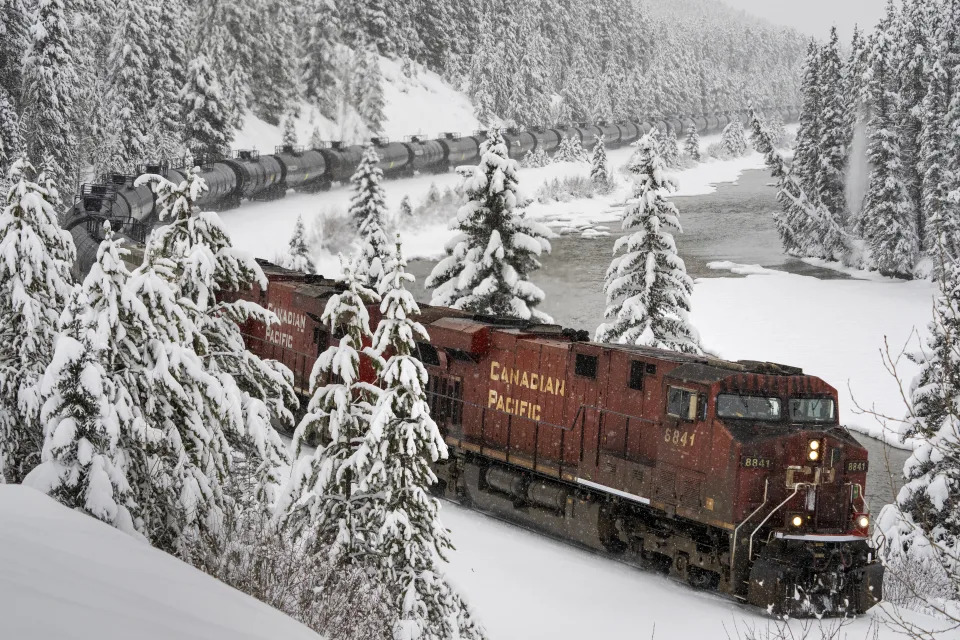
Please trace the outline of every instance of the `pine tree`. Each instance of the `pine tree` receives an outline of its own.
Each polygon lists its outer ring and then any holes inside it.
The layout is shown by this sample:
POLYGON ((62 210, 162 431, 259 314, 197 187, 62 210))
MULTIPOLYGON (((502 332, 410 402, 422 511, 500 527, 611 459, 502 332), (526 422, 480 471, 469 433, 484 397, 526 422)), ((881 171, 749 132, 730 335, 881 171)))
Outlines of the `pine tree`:
POLYGON ((15 103, 22 87, 23 59, 30 40, 30 32, 31 16, 24 0, 1 0, 0 5, 0 93, 9 96, 11 102, 15 103))
POLYGON ((262 29, 257 48, 258 55, 252 58, 250 74, 250 92, 253 112, 269 123, 277 124, 284 113, 295 107, 298 96, 298 62, 301 58, 297 40, 299 2, 274 2, 258 0, 259 12, 266 17, 260 24, 262 29))
POLYGON ((379 157, 373 145, 367 145, 362 160, 351 180, 354 187, 354 193, 348 213, 359 232, 361 243, 361 251, 355 275, 368 288, 375 289, 383 274, 383 268, 389 253, 389 246, 384 230, 386 219, 386 209, 385 196, 381 183, 383 175, 378 165, 379 157))
POLYGON ((666 167, 649 136, 645 136, 638 145, 639 152, 634 197, 624 214, 623 229, 635 231, 615 242, 614 255, 624 250, 624 255, 614 258, 606 274, 604 289, 608 305, 604 316, 613 322, 600 325, 596 333, 596 341, 640 345, 700 354, 699 336, 689 322, 690 300, 694 285, 677 253, 672 232, 682 233, 676 207, 664 198, 664 192, 676 189, 676 182, 664 175, 666 167))
POLYGON ((584 162, 588 161, 588 157, 582 146, 579 138, 575 136, 567 136, 562 139, 556 152, 554 160, 558 162, 584 162))
POLYGON ((732 157, 740 157, 746 154, 749 147, 746 138, 743 126, 738 118, 725 127, 722 132, 721 140, 721 144, 724 150, 732 157))
POLYGON ((356 109, 371 133, 378 133, 382 131, 386 117, 384 113, 385 104, 383 92, 383 78, 380 70, 379 59, 374 47, 368 46, 357 52, 357 81, 354 86, 355 94, 353 100, 356 109))
POLYGON ((861 216, 864 238, 869 246, 871 263, 883 274, 900 277, 910 277, 917 259, 919 250, 915 214, 910 205, 909 194, 902 180, 901 141, 896 122, 896 108, 900 99, 895 89, 893 61, 893 42, 889 31, 895 20, 895 9, 892 3, 888 4, 888 14, 877 32, 870 56, 872 75, 868 88, 872 113, 869 126, 868 158, 872 167, 861 216))
POLYGON ((152 27, 148 22, 149 13, 144 11, 140 0, 126 0, 122 3, 119 25, 112 38, 109 46, 107 89, 108 118, 111 122, 109 129, 112 144, 108 144, 111 168, 123 172, 129 171, 134 164, 145 160, 151 145, 148 116, 151 108, 149 86, 152 27))
POLYGON ((409 195, 404 195, 401 201, 400 206, 399 214, 398 218, 402 221, 412 219, 413 215, 413 211, 412 206, 409 195))
POLYGON ((13 163, 20 151, 21 146, 19 124, 19 119, 5 90, 0 85, 0 186, 5 180, 11 164, 13 163))
POLYGON ((808 47, 801 87, 803 99, 792 171, 803 191, 817 204, 816 178, 818 166, 818 147, 822 138, 820 126, 820 115, 822 108, 822 97, 820 93, 823 86, 820 76, 820 66, 821 56, 819 46, 812 40, 808 47))
POLYGON ((466 310, 471 312, 533 320, 539 322, 551 322, 549 316, 535 308, 543 299, 544 293, 528 280, 529 274, 540 266, 537 259, 541 252, 550 252, 549 230, 517 211, 517 162, 508 158, 506 145, 497 131, 481 145, 481 162, 465 185, 469 199, 450 226, 460 233, 447 244, 447 256, 436 265, 426 282, 426 287, 434 289, 432 304, 466 310))
POLYGON ((447 457, 447 448, 439 429, 431 417, 426 395, 428 374, 416 355, 416 341, 430 342, 423 325, 413 320, 421 311, 406 287, 415 278, 407 272, 398 236, 395 251, 380 286, 382 318, 373 337, 372 346, 378 353, 391 354, 379 376, 383 389, 374 408, 370 427, 357 453, 366 472, 357 486, 365 494, 379 497, 365 517, 370 524, 366 528, 376 534, 377 566, 381 581, 388 586, 398 614, 393 637, 438 640, 449 638, 484 638, 483 632, 472 619, 466 605, 443 577, 439 564, 453 547, 448 532, 439 519, 439 501, 430 494, 430 487, 438 481, 430 465, 447 457))
POLYGON ((294 147, 298 145, 298 141, 296 129, 296 117, 292 114, 288 114, 283 120, 282 145, 287 146, 294 147))
POLYGON ((526 153, 520 165, 527 168, 537 168, 547 166, 551 163, 551 160, 543 148, 538 146, 538 147, 526 153))
POLYGON ((306 233, 303 221, 302 216, 298 216, 294 231, 289 243, 287 252, 281 255, 277 263, 281 266, 288 269, 304 273, 313 273, 314 269, 307 245, 306 240, 306 233))
POLYGON ((278 470, 287 463, 286 449, 274 428, 274 424, 293 426, 293 411, 298 405, 290 371, 278 362, 262 360, 247 350, 239 325, 252 321, 268 326, 280 323, 275 314, 254 303, 242 300, 230 301, 239 293, 256 285, 264 291, 268 283, 260 266, 252 257, 234 248, 216 212, 196 212, 196 201, 207 188, 197 169, 189 170, 185 181, 177 186, 158 176, 141 176, 137 184, 153 183, 161 219, 171 218, 170 224, 154 229, 146 247, 146 265, 170 259, 181 274, 176 291, 194 317, 194 322, 204 342, 197 351, 204 359, 204 370, 216 379, 223 389, 225 404, 220 408, 225 414, 221 427, 225 439, 231 449, 243 455, 256 481, 255 490, 265 505, 271 502, 279 481, 278 470))
POLYGON ((597 142, 594 148, 591 159, 591 169, 590 176, 592 181, 597 185, 606 188, 610 183, 611 179, 611 175, 609 171, 607 157, 603 137, 600 137, 597 142))
POLYGON ((336 48, 340 38, 340 20, 337 8, 332 0, 311 0, 305 13, 309 26, 305 43, 301 78, 306 98, 318 108, 323 115, 329 118, 336 118, 338 103, 337 94, 341 89, 335 71, 336 48))
POLYGON ((325 146, 325 142, 320 131, 318 127, 314 127, 314 128, 311 134, 310 143, 310 147, 313 149, 320 149, 325 146))
POLYGON ((666 167, 671 168, 680 168, 683 164, 676 131, 671 128, 663 141, 663 150, 662 159, 666 167))
POLYGON ((952 580, 955 598, 960 597, 957 578, 960 574, 960 427, 960 375, 960 263, 950 261, 940 276, 940 288, 931 325, 930 353, 923 363, 923 369, 913 391, 913 416, 910 421, 908 434, 919 438, 920 442, 903 468, 907 482, 899 493, 895 504, 885 506, 876 522, 884 537, 883 552, 888 563, 909 560, 913 563, 942 568, 952 580))
POLYGON ((51 177, 58 190, 65 193, 71 192, 72 178, 77 167, 75 124, 80 121, 80 115, 75 110, 75 88, 79 85, 76 66, 75 38, 71 28, 75 8, 72 0, 45 0, 38 4, 30 34, 29 49, 24 57, 21 130, 28 158, 52 158, 51 177))
POLYGON ((365 562, 377 533, 364 528, 366 511, 372 504, 372 497, 355 489, 366 470, 356 455, 357 450, 369 430, 372 409, 381 393, 376 387, 360 380, 360 359, 362 353, 379 363, 379 356, 371 349, 362 346, 372 338, 366 305, 378 300, 376 293, 364 287, 341 255, 346 289, 330 297, 321 318, 331 336, 342 335, 338 343, 324 351, 316 361, 310 379, 312 397, 305 416, 298 425, 293 436, 293 467, 276 509, 278 521, 296 536, 305 538, 313 554, 327 550, 332 561, 342 566, 365 562), (310 455, 303 448, 314 441, 322 442, 310 455))
POLYGON ((864 120, 865 82, 864 78, 868 68, 868 51, 867 44, 859 28, 855 26, 851 42, 849 55, 844 70, 843 101, 846 106, 846 125, 848 132, 852 137, 855 127, 864 120))
POLYGON ((225 152, 233 138, 230 117, 220 85, 204 54, 200 54, 189 63, 187 82, 180 91, 179 98, 183 112, 183 140, 186 147, 193 153, 219 155, 225 152))
POLYGON ((19 482, 38 461, 43 435, 40 423, 39 380, 52 356, 53 338, 57 331, 58 318, 70 295, 70 270, 76 257, 71 235, 60 228, 54 207, 50 203, 51 195, 44 186, 48 179, 42 174, 31 180, 33 168, 23 157, 13 163, 8 176, 9 188, 4 209, 0 215, 0 263, 0 482, 19 482))
POLYGON ((41 418, 44 437, 40 464, 26 476, 24 483, 52 496, 67 507, 81 511, 128 533, 135 534, 134 518, 137 508, 133 501, 126 473, 127 461, 121 446, 121 431, 127 428, 135 413, 129 394, 116 388, 102 365, 94 327, 86 294, 79 286, 74 292, 61 322, 60 332, 56 336, 53 356, 40 381, 41 418))
POLYGON ((852 138, 852 132, 848 128, 846 99, 843 93, 843 71, 840 59, 840 47, 836 27, 832 27, 830 41, 822 50, 819 62, 819 92, 822 111, 818 114, 820 139, 817 148, 818 161, 816 177, 816 199, 833 214, 838 221, 845 221, 847 217, 846 188, 847 141, 852 138))
POLYGON ((693 125, 688 128, 686 141, 685 142, 685 152, 693 161, 697 162, 701 161, 700 140, 696 126, 693 125))

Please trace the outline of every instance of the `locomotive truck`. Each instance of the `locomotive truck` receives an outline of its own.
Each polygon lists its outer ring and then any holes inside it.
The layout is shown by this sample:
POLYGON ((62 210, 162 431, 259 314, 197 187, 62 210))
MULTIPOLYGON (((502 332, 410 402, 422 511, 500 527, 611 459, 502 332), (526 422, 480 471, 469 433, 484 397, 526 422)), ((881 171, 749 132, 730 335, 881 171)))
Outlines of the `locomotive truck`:
MULTIPOLYGON (((698 588, 714 589, 775 613, 840 615, 864 612, 881 599, 882 569, 868 540, 870 518, 864 496, 868 460, 866 450, 838 423, 838 392, 822 380, 791 366, 755 361, 734 362, 643 347, 592 343, 583 332, 423 305, 420 318, 432 340, 417 347, 428 372, 430 409, 448 444, 450 457, 436 464, 439 494, 474 508, 635 563, 653 565, 698 588)), ((344 289, 342 283, 262 264, 270 285, 243 295, 277 312, 281 326, 244 325, 243 330, 250 351, 290 366, 299 392, 306 394, 314 359, 331 343, 327 328, 319 320, 329 296, 344 289)), ((379 307, 370 306, 371 324, 379 320, 379 307)), ((373 369, 364 364, 360 374, 372 380, 373 369)))

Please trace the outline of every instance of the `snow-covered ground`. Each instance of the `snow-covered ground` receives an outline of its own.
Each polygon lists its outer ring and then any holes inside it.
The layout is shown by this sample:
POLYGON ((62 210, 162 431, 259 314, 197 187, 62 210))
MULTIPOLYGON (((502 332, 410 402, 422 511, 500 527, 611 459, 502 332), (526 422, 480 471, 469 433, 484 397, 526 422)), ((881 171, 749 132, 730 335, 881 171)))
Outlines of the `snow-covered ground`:
MULTIPOLYGON (((824 280, 746 265, 717 262, 709 266, 747 277, 735 278, 700 278, 695 283, 692 320, 701 332, 705 346, 721 356, 736 359, 762 359, 799 366, 835 385, 840 395, 840 423, 898 446, 911 447, 911 443, 901 443, 896 433, 884 428, 873 416, 860 413, 855 405, 897 418, 904 416, 907 410, 896 381, 884 367, 880 352, 887 338, 894 358, 906 347, 910 351, 917 351, 931 313, 935 285, 928 281, 899 281, 864 272, 846 271, 856 279, 824 280)), ((901 379, 907 387, 919 368, 903 356, 896 362, 901 379)), ((901 423, 891 422, 888 427, 897 428, 901 423)))
POLYGON ((0 485, 0 639, 14 640, 320 640, 320 636, 285 615, 178 560, 92 518, 66 508, 33 489, 16 485, 0 485))
MULTIPOLYGON (((446 526, 450 528, 457 550, 451 554, 450 576, 472 604, 493 640, 648 640, 738 640, 737 628, 744 638, 750 629, 764 630, 774 622, 755 608, 742 606, 715 593, 700 592, 662 576, 637 569, 447 503, 440 514, 446 526)), ((884 623, 885 609, 875 608, 863 616, 846 622, 838 640, 891 640, 903 638, 884 623)), ((945 623, 909 613, 909 618, 932 630, 947 628, 945 623)), ((791 621, 797 638, 802 637, 802 621, 791 621)), ((960 638, 958 631, 941 634, 944 640, 960 638)), ((813 625, 835 626, 836 621, 812 622, 813 625)), ((821 638, 819 630, 813 629, 810 638, 821 638)))
MULTIPOLYGON (((382 135, 392 139, 401 139, 406 136, 420 134, 433 138, 444 132, 468 133, 480 128, 468 97, 448 84, 435 73, 421 68, 414 78, 405 77, 397 61, 381 57, 380 66, 384 81, 385 120, 382 135)), ((356 142, 367 137, 366 130, 353 113, 349 114, 345 122, 334 122, 324 117, 314 108, 304 102, 295 126, 300 144, 308 143, 315 127, 319 129, 322 139, 356 142)), ((232 144, 235 149, 257 149, 263 152, 271 152, 282 140, 282 128, 267 123, 249 114, 232 144)))

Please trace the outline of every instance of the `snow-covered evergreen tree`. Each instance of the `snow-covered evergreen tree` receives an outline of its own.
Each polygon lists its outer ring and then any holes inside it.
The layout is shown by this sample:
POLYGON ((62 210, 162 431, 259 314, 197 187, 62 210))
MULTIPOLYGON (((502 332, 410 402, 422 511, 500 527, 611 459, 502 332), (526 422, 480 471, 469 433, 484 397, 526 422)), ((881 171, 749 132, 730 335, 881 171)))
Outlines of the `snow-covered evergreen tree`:
POLYGON ((304 48, 301 78, 306 98, 319 109, 324 116, 331 118, 337 117, 338 100, 337 93, 341 90, 335 71, 336 48, 340 37, 340 24, 339 13, 333 0, 310 0, 306 5, 305 15, 308 27, 304 48))
POLYGON ((221 86, 204 54, 199 54, 189 64, 186 83, 181 90, 179 97, 182 109, 184 145, 193 153, 218 155, 225 152, 233 138, 233 127, 229 111, 226 106, 221 86))
POLYGON ((19 123, 19 119, 5 90, 0 85, 0 186, 5 182, 10 166, 19 154, 21 145, 19 123))
POLYGON ((700 140, 696 125, 691 125, 687 131, 687 136, 685 142, 685 152, 688 157, 695 162, 699 162, 701 159, 700 140))
POLYGON ((384 229, 386 222, 386 209, 385 196, 381 183, 383 175, 378 165, 379 157, 373 145, 368 145, 360 164, 351 179, 354 189, 349 214, 359 232, 361 243, 360 255, 355 276, 363 282, 365 286, 375 290, 383 274, 383 269, 390 251, 389 244, 384 229))
POLYGON ((247 350, 239 325, 252 320, 267 326, 280 322, 276 316, 256 303, 242 300, 230 301, 235 295, 256 285, 265 290, 268 283, 262 270, 253 257, 234 249, 217 213, 196 211, 196 201, 207 187, 196 168, 189 170, 185 181, 176 185, 159 176, 140 176, 138 184, 153 183, 161 220, 171 218, 170 224, 155 229, 147 244, 145 265, 170 260, 179 272, 177 292, 185 308, 191 313, 203 341, 196 350, 204 359, 204 370, 222 386, 224 396, 220 429, 232 450, 243 455, 246 462, 254 467, 255 488, 266 504, 271 503, 279 481, 278 472, 287 462, 286 449, 275 430, 273 424, 293 426, 293 411, 298 405, 289 369, 277 362, 262 360, 247 350))
POLYGON ((3 0, 0 4, 0 85, 1 93, 7 95, 14 105, 22 87, 23 58, 30 39, 30 32, 31 16, 24 0, 3 0))
POLYGON ((554 160, 558 162, 584 162, 588 161, 588 157, 581 144, 579 137, 575 136, 566 136, 561 141, 555 154, 554 160))
POLYGON ((109 124, 103 133, 110 137, 106 145, 109 158, 109 167, 120 172, 129 172, 134 164, 147 160, 150 138, 148 114, 153 106, 150 102, 151 97, 148 87, 150 82, 151 46, 150 40, 155 37, 148 21, 149 12, 145 11, 141 0, 124 0, 120 7, 119 24, 111 39, 108 52, 107 67, 108 71, 106 100, 109 124))
POLYGON ((672 127, 662 141, 662 159, 666 167, 671 168, 678 168, 683 165, 677 133, 672 127))
POLYGON ((402 221, 408 220, 413 217, 413 211, 412 206, 409 195, 404 195, 401 201, 400 206, 398 218, 402 221))
POLYGON ((310 379, 312 397, 304 417, 295 430, 292 443, 294 463, 277 505, 276 518, 295 535, 303 537, 314 554, 327 550, 333 563, 347 565, 365 562, 378 533, 362 527, 370 523, 365 517, 375 498, 357 490, 357 484, 367 471, 355 453, 369 430, 372 412, 380 393, 376 386, 360 380, 360 359, 363 354, 379 363, 379 355, 363 343, 372 339, 366 305, 379 300, 376 293, 364 287, 354 275, 354 270, 341 256, 346 290, 329 297, 321 321, 329 327, 329 336, 343 336, 316 360, 310 379), (316 441, 321 442, 311 455, 303 449, 316 441))
POLYGON ((39 461, 43 435, 40 419, 39 380, 51 358, 59 317, 70 295, 71 270, 75 257, 75 249, 70 235, 60 228, 50 194, 45 186, 47 179, 42 173, 32 181, 33 168, 23 157, 13 163, 8 175, 9 188, 0 218, 0 270, 0 482, 19 482, 39 461))
POLYGON ((257 55, 252 57, 250 73, 250 94, 253 112, 269 123, 277 123, 285 112, 296 107, 299 88, 299 66, 302 55, 297 36, 302 2, 275 2, 268 0, 257 0, 254 7, 259 9, 263 18, 260 22, 261 31, 257 40, 257 55))
POLYGON ((749 148, 743 126, 739 119, 736 119, 723 129, 721 137, 721 145, 728 154, 733 157, 740 157, 746 154, 749 148))
MULTIPOLYGON (((819 119, 822 107, 820 68, 821 55, 819 46, 812 40, 808 47, 801 87, 803 99, 797 136, 797 141, 792 168, 792 172, 799 185, 812 201, 817 204, 816 178, 818 165, 818 149, 822 136, 819 119)), ((776 140, 772 141, 776 147, 776 140)))
POLYGON ((521 166, 529 168, 537 168, 549 165, 552 162, 550 158, 542 147, 538 146, 537 148, 527 152, 521 162, 521 166))
POLYGON ((298 139, 296 129, 296 117, 292 114, 288 114, 283 120, 282 143, 285 146, 289 146, 294 147, 298 145, 298 139))
POLYGON ((391 354, 380 373, 382 391, 374 408, 370 427, 357 453, 366 471, 358 486, 362 492, 378 498, 365 516, 376 536, 377 568, 381 579, 388 587, 398 615, 393 638, 441 640, 448 638, 483 638, 483 632, 473 620, 464 602, 444 579, 440 564, 453 547, 448 532, 439 519, 439 501, 430 494, 430 487, 438 481, 430 465, 447 457, 447 448, 439 429, 431 417, 426 395, 428 374, 416 355, 416 341, 428 342, 429 338, 423 326, 414 319, 421 311, 406 287, 415 278, 407 272, 398 237, 395 250, 380 286, 382 318, 373 337, 372 346, 378 353, 391 354))
POLYGON ((843 70, 840 58, 840 47, 836 27, 832 27, 829 43, 822 49, 818 65, 819 92, 821 111, 817 116, 820 139, 817 148, 816 199, 840 221, 845 221, 847 217, 846 188, 847 141, 851 139, 852 133, 848 128, 846 96, 843 91, 843 70))
MULTIPOLYGON (((960 330, 960 262, 950 261, 940 275, 940 293, 937 299, 931 328, 930 351, 922 362, 923 369, 912 391, 913 410, 907 435, 919 438, 920 442, 903 468, 907 482, 898 494, 896 504, 884 506, 876 523, 884 539, 883 552, 888 563, 907 560, 912 564, 945 571, 954 586, 954 598, 960 598, 959 582, 960 572, 960 447, 960 330)), ((918 592, 918 598, 928 595, 918 592)))
POLYGON ((309 252, 306 241, 306 233, 303 221, 302 216, 298 216, 296 224, 288 246, 288 250, 278 257, 277 264, 282 267, 295 271, 306 273, 314 273, 314 267, 309 252))
POLYGON ((75 0, 44 0, 37 4, 30 30, 29 47, 23 60, 23 84, 21 100, 21 131, 27 156, 34 159, 52 158, 51 177, 58 190, 64 193, 72 193, 72 178, 78 165, 76 132, 76 126, 82 116, 75 111, 75 99, 78 82, 76 63, 76 50, 77 38, 72 27, 76 9, 75 0))
POLYGON ((867 88, 872 115, 868 127, 869 134, 868 157, 871 167, 870 176, 860 218, 864 236, 870 251, 870 264, 887 276, 910 277, 918 257, 919 249, 915 213, 911 206, 903 176, 901 156, 901 140, 896 121, 899 96, 896 92, 893 43, 889 28, 895 21, 893 3, 888 6, 888 14, 875 36, 870 58, 872 75, 867 88))
POLYGON ((633 232, 616 241, 613 254, 624 253, 613 259, 606 273, 604 288, 608 305, 604 316, 612 322, 600 325, 596 332, 596 341, 641 345, 700 354, 699 335, 689 322, 690 300, 693 288, 692 279, 687 275, 683 261, 678 255, 672 233, 682 233, 676 207, 664 197, 664 193, 676 188, 676 183, 665 175, 666 167, 649 136, 644 136, 638 145, 639 152, 634 197, 625 212, 622 227, 633 232))
POLYGON ((509 158, 503 138, 497 130, 482 144, 480 163, 465 184, 469 200, 459 211, 450 228, 460 231, 446 246, 447 256, 436 265, 426 282, 427 287, 433 289, 432 304, 479 313, 528 319, 540 322, 551 322, 550 317, 535 307, 543 301, 544 293, 528 280, 530 272, 540 267, 538 256, 550 251, 549 230, 542 225, 527 218, 517 208, 517 162, 509 158))
POLYGON ((315 149, 322 149, 325 145, 325 141, 322 136, 318 127, 314 127, 310 139, 310 148, 315 149))
POLYGON ((356 53, 357 65, 353 102, 357 111, 370 131, 375 134, 381 132, 386 117, 384 113, 385 103, 383 92, 383 79, 380 69, 379 60, 375 47, 367 46, 356 53))
POLYGON ((40 418, 43 425, 43 444, 40 463, 27 476, 23 482, 53 497, 66 506, 81 511, 128 533, 135 533, 134 517, 137 510, 127 478, 127 459, 121 445, 121 434, 136 419, 130 396, 125 389, 117 389, 105 370, 100 358, 102 337, 95 334, 96 329, 85 292, 77 286, 61 320, 60 332, 56 336, 53 356, 39 383, 41 404, 40 418))
POLYGON ((592 181, 598 186, 605 187, 609 185, 611 180, 611 175, 608 166, 608 162, 603 137, 600 137, 597 142, 592 153, 591 160, 591 169, 590 176, 592 181))

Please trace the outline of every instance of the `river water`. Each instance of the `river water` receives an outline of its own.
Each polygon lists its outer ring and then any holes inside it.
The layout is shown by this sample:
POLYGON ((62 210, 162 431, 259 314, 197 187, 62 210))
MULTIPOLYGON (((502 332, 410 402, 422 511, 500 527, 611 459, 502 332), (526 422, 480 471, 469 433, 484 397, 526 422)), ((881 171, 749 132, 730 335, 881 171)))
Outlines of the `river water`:
MULTIPOLYGON (((746 171, 736 184, 721 184, 713 194, 672 198, 679 211, 684 233, 676 238, 678 250, 691 277, 734 277, 728 270, 717 271, 707 267, 708 262, 725 261, 760 266, 823 279, 848 277, 838 272, 811 265, 783 254, 771 213, 778 209, 774 189, 766 171, 746 171)), ((542 268, 533 274, 532 279, 547 295, 541 308, 562 325, 592 332, 602 322, 605 302, 602 286, 605 272, 611 260, 614 242, 623 233, 611 224, 611 236, 586 239, 579 235, 562 236, 551 241, 552 253, 541 258, 542 268)), ((890 447, 879 441, 865 436, 856 437, 868 449, 870 458, 866 496, 872 512, 877 513, 882 505, 891 502, 902 484, 902 468, 909 452, 890 447)), ((418 300, 428 303, 430 294, 423 289, 423 282, 434 266, 435 261, 411 260, 410 271, 418 278, 414 290, 418 300)))

